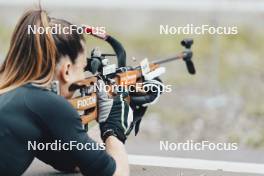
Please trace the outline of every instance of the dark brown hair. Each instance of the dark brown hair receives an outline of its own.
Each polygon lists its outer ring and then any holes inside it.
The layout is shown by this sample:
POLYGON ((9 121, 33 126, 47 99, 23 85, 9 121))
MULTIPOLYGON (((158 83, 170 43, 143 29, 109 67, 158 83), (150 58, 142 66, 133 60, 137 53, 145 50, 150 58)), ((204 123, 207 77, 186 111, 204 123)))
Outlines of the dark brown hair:
POLYGON ((82 34, 78 34, 76 30, 73 30, 72 33, 67 34, 59 33, 53 34, 51 29, 44 33, 28 33, 28 25, 33 26, 47 28, 58 24, 62 27, 73 25, 72 24, 64 20, 52 18, 48 17, 46 11, 39 9, 37 10, 30 10, 23 14, 16 26, 12 36, 9 49, 6 57, 0 68, 0 94, 7 92, 28 83, 33 83, 44 87, 50 84, 55 74, 56 65, 61 57, 62 56, 69 56, 70 60, 74 63, 79 53, 84 51, 81 42, 84 38, 82 34))

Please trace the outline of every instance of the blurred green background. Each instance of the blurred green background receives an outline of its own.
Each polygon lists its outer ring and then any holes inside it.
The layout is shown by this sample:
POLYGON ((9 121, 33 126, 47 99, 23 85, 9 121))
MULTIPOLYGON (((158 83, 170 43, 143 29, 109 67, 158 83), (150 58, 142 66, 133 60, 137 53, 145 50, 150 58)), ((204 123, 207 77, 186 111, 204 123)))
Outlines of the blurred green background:
MULTIPOLYGON (((194 40, 193 50, 194 54, 193 58, 198 73, 194 76, 188 75, 184 62, 178 61, 164 65, 167 69, 167 73, 161 77, 165 83, 172 85, 173 91, 162 96, 159 102, 150 108, 142 124, 141 136, 151 139, 190 140, 198 141, 203 140, 226 142, 238 142, 242 147, 264 149, 264 59, 262 58, 264 54, 263 11, 248 11, 228 9, 224 10, 210 9, 183 9, 179 7, 171 8, 151 8, 146 9, 134 8, 122 8, 117 6, 109 8, 91 7, 87 5, 74 7, 61 5, 44 7, 52 17, 65 19, 75 24, 84 24, 98 26, 105 26, 107 32, 121 41, 126 49, 128 62, 131 65, 138 65, 141 60, 147 57, 152 60, 169 57, 183 50, 180 44, 181 39, 191 36, 194 40), (238 35, 159 35, 159 26, 161 25, 183 26, 190 24, 198 25, 207 24, 215 26, 238 26, 238 35), (136 62, 132 62, 132 57, 137 58, 136 62)), ((12 32, 18 19, 26 9, 33 7, 35 5, 21 5, 17 6, 3 3, 0 7, 0 60, 3 61, 7 52, 12 32)), ((87 46, 89 51, 98 45, 104 52, 112 52, 110 46, 103 42, 87 36, 87 46)))

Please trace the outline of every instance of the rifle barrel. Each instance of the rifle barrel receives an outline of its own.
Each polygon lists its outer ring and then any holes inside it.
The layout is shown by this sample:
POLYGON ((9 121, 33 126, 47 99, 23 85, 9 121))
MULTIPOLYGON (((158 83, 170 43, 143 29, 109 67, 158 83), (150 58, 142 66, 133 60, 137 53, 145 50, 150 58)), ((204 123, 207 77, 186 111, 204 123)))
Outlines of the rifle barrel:
POLYGON ((162 64, 176 60, 181 59, 183 58, 183 54, 180 54, 175 57, 170 58, 166 59, 161 59, 153 62, 153 64, 160 64, 158 65, 162 64))

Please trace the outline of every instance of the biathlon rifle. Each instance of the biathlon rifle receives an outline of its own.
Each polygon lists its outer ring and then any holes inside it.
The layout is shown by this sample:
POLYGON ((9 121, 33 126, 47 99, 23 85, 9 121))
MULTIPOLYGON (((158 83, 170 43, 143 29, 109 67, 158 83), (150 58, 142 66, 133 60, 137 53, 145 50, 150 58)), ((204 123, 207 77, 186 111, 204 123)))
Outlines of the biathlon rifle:
MULTIPOLYGON (((98 78, 103 79, 106 85, 116 85, 125 87, 141 83, 146 80, 150 80, 161 75, 165 71, 163 67, 160 67, 160 65, 166 63, 171 62, 175 60, 182 60, 186 63, 187 69, 190 74, 195 74, 195 68, 192 59, 193 54, 191 50, 191 47, 193 43, 193 39, 185 39, 181 41, 181 45, 186 49, 174 57, 165 59, 161 59, 153 62, 149 64, 147 60, 142 61, 140 66, 132 67, 134 66, 126 66, 126 53, 124 48, 121 43, 111 36, 109 35, 100 35, 94 34, 90 32, 92 36, 94 36, 105 41, 111 45, 115 53, 116 54, 102 54, 98 48, 94 49, 91 54, 91 58, 87 58, 87 65, 85 70, 95 74, 95 76, 88 77, 81 81, 75 83, 70 86, 70 91, 78 92, 78 96, 71 99, 69 101, 75 109, 81 113, 81 117, 82 123, 87 130, 88 128, 88 124, 92 121, 97 119, 98 115, 98 111, 96 91, 95 85, 96 85, 98 78), (117 57, 117 66, 114 64, 109 64, 108 57, 117 57)), ((129 92, 129 96, 128 100, 132 99, 135 104, 142 104, 142 101, 146 101, 146 97, 140 98, 136 96, 129 92)), ((112 89, 109 93, 109 95, 114 96, 115 90, 112 89)), ((141 94, 144 94, 144 90, 141 94)), ((142 117, 145 112, 141 115, 142 117)))

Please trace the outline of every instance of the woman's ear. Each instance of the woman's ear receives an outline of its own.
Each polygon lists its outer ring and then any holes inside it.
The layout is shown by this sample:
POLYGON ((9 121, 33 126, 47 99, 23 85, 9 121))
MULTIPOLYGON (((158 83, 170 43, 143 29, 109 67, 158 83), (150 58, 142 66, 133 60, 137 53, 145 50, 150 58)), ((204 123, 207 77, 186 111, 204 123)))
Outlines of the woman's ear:
POLYGON ((72 64, 69 60, 65 60, 62 64, 61 62, 61 66, 60 73, 59 72, 62 81, 66 83, 70 82, 71 78, 70 79, 71 73, 72 64))

